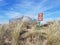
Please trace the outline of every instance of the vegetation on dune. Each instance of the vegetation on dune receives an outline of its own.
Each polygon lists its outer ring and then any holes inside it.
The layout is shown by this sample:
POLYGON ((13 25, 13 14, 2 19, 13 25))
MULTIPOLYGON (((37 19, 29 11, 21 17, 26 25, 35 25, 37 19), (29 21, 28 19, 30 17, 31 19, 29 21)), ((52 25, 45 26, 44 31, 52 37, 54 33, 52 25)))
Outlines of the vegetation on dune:
POLYGON ((35 20, 33 20, 28 17, 23 17, 21 18, 15 19, 9 22, 9 24, 6 24, 0 25, 0 45, 60 45, 60 21, 47 22, 49 23, 42 25, 41 26, 41 30, 37 30, 37 21, 35 20), (28 19, 28 20, 27 21, 27 19, 28 19))

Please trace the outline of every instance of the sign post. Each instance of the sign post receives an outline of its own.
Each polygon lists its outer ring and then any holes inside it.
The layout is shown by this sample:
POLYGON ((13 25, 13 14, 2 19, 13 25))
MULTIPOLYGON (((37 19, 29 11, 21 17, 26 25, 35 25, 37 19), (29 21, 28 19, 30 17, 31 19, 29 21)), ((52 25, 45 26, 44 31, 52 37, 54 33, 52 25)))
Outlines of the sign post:
POLYGON ((40 30, 40 22, 43 21, 43 13, 39 13, 38 16, 38 22, 39 26, 38 24, 38 30, 40 30))

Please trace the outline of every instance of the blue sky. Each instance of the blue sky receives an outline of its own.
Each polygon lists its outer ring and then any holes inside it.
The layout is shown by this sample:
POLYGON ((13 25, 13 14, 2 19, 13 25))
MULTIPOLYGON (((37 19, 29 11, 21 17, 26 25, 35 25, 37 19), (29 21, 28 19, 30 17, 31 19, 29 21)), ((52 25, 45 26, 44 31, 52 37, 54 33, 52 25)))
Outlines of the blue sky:
POLYGON ((38 13, 43 12, 44 16, 44 20, 43 21, 53 20, 56 19, 60 19, 60 0, 0 0, 0 23, 4 23, 8 22, 9 19, 23 16, 24 15, 26 16, 30 16, 32 18, 36 18, 37 20, 38 14, 38 13))

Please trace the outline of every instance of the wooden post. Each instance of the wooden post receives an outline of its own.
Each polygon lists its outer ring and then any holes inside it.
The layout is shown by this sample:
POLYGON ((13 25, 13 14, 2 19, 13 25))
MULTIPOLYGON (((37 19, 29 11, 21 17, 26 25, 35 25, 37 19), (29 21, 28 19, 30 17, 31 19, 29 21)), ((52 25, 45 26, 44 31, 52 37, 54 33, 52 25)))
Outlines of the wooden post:
POLYGON ((40 20, 38 23, 39 25, 38 26, 38 30, 40 30, 40 20))

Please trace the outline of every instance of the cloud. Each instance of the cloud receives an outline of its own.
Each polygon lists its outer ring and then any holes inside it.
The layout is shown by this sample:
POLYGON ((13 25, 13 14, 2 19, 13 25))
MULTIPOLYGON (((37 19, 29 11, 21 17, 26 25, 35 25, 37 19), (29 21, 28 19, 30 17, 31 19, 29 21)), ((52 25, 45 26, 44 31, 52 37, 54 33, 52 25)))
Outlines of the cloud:
POLYGON ((8 24, 10 22, 7 20, 0 20, 0 24, 8 24))
POLYGON ((9 21, 6 16, 0 15, 0 24, 8 23, 9 21))
POLYGON ((50 4, 48 0, 42 0, 44 1, 40 2, 41 3, 37 5, 34 9, 34 11, 39 12, 46 12, 46 11, 59 6, 59 3, 56 3, 60 1, 55 0, 57 1, 50 1, 53 3, 50 4), (47 3, 47 4, 46 5, 46 3, 47 3))
POLYGON ((0 15, 0 24, 8 23, 10 21, 6 20, 6 19, 3 15, 0 15))
POLYGON ((20 3, 18 3, 14 5, 9 9, 15 11, 20 11, 24 13, 24 12, 29 13, 34 13, 39 12, 39 10, 43 11, 49 7, 44 7, 44 5, 43 4, 48 0, 43 0, 36 5, 37 2, 31 1, 24 1, 20 3), (33 4, 34 4, 34 5, 33 6, 33 4))
POLYGON ((34 14, 26 14, 23 16, 27 16, 33 19, 35 18, 34 14))
POLYGON ((25 1, 20 2, 22 3, 16 3, 16 4, 12 6, 10 10, 14 10, 21 11, 21 10, 24 12, 31 13, 29 12, 33 13, 40 12, 44 12, 53 8, 57 7, 59 4, 56 4, 56 1, 55 1, 50 4, 48 2, 48 6, 46 3, 49 1, 47 0, 43 0, 36 5, 36 3, 38 3, 33 1, 35 0, 31 1, 27 0, 25 1), (33 5, 34 3, 35 5, 33 5), (23 10, 24 10, 25 11, 23 11, 23 10))
POLYGON ((5 0, 0 0, 0 7, 7 5, 8 3, 7 4, 5 0))
POLYGON ((7 11, 5 15, 9 18, 11 19, 12 18, 18 18, 22 16, 27 16, 31 18, 34 18, 35 17, 34 14, 30 13, 32 14, 27 13, 23 13, 12 11, 8 11, 8 13, 7 11))
MULTIPOLYGON (((55 4, 54 2, 51 4, 50 5, 46 5, 46 6, 44 4, 49 1, 48 0, 43 0, 40 3, 38 3, 38 5, 32 5, 34 3, 33 1, 32 2, 29 2, 29 1, 25 1, 22 4, 19 3, 19 4, 17 4, 12 7, 11 10, 17 9, 16 10, 20 10, 23 9, 22 11, 27 12, 27 13, 23 13, 23 15, 26 15, 28 16, 31 15, 31 17, 33 17, 37 19, 37 16, 38 14, 37 15, 35 14, 35 16, 33 16, 34 15, 34 13, 43 12, 43 13, 46 12, 47 10, 49 10, 58 6, 58 4, 54 5, 55 4), (26 9, 24 10, 24 9, 26 9), (29 9, 31 9, 29 10, 29 9), (27 9, 28 9, 28 10, 27 9), (31 10, 31 11, 30 10, 31 10)), ((55 12, 48 12, 48 14, 45 14, 46 16, 52 15, 53 13, 55 13, 55 12)), ((21 12, 20 12, 21 13, 21 12)), ((22 14, 21 15, 22 15, 22 14)))
POLYGON ((33 7, 32 3, 34 2, 24 1, 20 3, 18 3, 12 6, 14 7, 10 8, 13 10, 15 9, 19 9, 20 11, 20 8, 28 9, 33 7))
POLYGON ((49 17, 48 16, 50 17, 53 16, 59 16, 60 18, 59 14, 60 16, 60 11, 55 11, 53 12, 45 12, 45 16, 49 17))
POLYGON ((57 21, 60 20, 60 17, 53 18, 49 17, 51 18, 42 19, 44 20, 40 22, 43 24, 44 24, 50 21, 55 21, 53 20, 57 21))
MULTIPOLYGON (((51 0, 51 2, 49 2, 50 0, 48 1, 48 0, 41 0, 41 2, 35 2, 35 0, 30 1, 30 0, 23 0, 24 1, 20 0, 18 1, 18 0, 14 0, 20 3, 14 3, 14 5, 11 6, 11 8, 9 8, 9 11, 7 11, 5 15, 6 15, 6 17, 8 17, 10 20, 11 18, 17 18, 17 17, 20 17, 24 15, 26 16, 28 16, 32 18, 36 18, 37 20, 38 16, 37 16, 39 12, 43 12, 44 13, 44 16, 46 15, 47 17, 50 16, 51 17, 54 14, 56 13, 56 14, 59 12, 57 11, 56 12, 54 11, 54 12, 49 12, 47 10, 53 9, 51 9, 59 6, 59 1, 58 0, 55 0, 55 1, 51 0), (48 3, 46 4, 46 3, 48 3), (47 13, 46 13, 47 12, 47 13)), ((0 1, 1 3, 0 3, 0 6, 4 6, 4 5, 7 5, 7 3, 6 4, 4 0, 2 0, 0 1)), ((0 18, 3 18, 3 16, 0 16, 0 18)), ((48 18, 44 18, 48 20, 48 18)), ((52 18, 49 18, 49 19, 52 19, 52 18)))
POLYGON ((1 15, 0 14, 0 19, 5 17, 1 15))
POLYGON ((7 11, 5 15, 11 19, 12 18, 22 17, 21 16, 23 15, 21 13, 13 11, 9 11, 8 13, 7 11))

